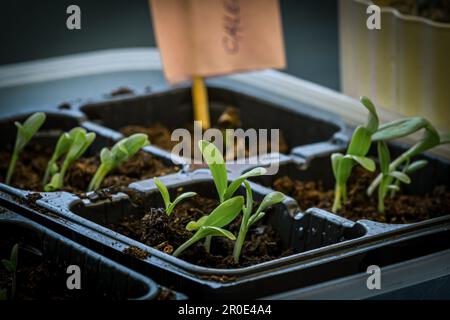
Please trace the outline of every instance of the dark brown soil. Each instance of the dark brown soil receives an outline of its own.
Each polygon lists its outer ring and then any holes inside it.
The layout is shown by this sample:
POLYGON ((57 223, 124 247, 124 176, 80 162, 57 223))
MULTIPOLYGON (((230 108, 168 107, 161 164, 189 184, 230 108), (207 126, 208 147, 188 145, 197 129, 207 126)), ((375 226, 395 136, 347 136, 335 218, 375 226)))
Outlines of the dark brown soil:
POLYGON ((116 96, 127 95, 134 94, 134 91, 132 89, 125 87, 120 87, 114 90, 109 94, 112 96, 116 96))
MULTIPOLYGON (((375 177, 375 174, 365 171, 358 167, 354 169, 354 173, 348 184, 348 203, 337 214, 352 220, 366 219, 388 223, 410 223, 420 221, 447 214, 450 214, 450 192, 444 187, 435 188, 432 194, 423 196, 404 194, 400 192, 392 199, 388 196, 385 202, 385 214, 378 213, 377 208, 377 199, 376 195, 369 197, 366 193, 367 188, 375 177)), ((330 211, 332 207, 334 198, 334 190, 325 190, 321 182, 293 180, 285 176, 274 181, 273 188, 286 194, 296 199, 301 208, 305 210, 312 207, 316 207, 330 211)))
MULTIPOLYGON (((151 154, 141 151, 121 166, 109 174, 103 182, 102 187, 125 186, 138 180, 147 179, 175 172, 179 169, 176 167, 168 167, 161 161, 152 156, 151 154)), ((48 161, 52 153, 52 148, 31 143, 21 154, 12 181, 12 185, 21 189, 37 191, 43 191, 42 181, 48 161)), ((100 163, 98 156, 80 158, 74 163, 66 175, 64 191, 77 193, 82 193, 87 190, 89 183, 100 163)), ((9 163, 11 153, 4 149, 0 151, 0 182, 4 182, 9 163)))
POLYGON ((409 0, 375 0, 374 3, 383 6, 387 6, 392 7, 404 14, 412 15, 427 18, 434 21, 447 23, 450 22, 450 1, 446 0, 425 1, 409 0))
MULTIPOLYGON (((17 277, 16 282, 17 288, 14 300, 71 300, 79 298, 76 291, 68 290, 66 285, 67 275, 61 268, 57 268, 45 262, 40 258, 36 256, 31 256, 28 254, 24 254, 19 251, 17 277)), ((10 293, 12 281, 11 274, 0 264, 0 289, 8 289, 8 299, 10 299, 10 293)), ((7 251, 1 242, 2 246, 2 256, 7 251)))
MULTIPOLYGON (((133 239, 137 240, 168 254, 172 254, 174 250, 191 237, 193 233, 185 229, 187 223, 210 213, 218 204, 216 200, 200 196, 196 196, 180 204, 169 218, 161 208, 143 208, 139 199, 133 200, 142 210, 144 215, 124 217, 119 223, 106 226, 133 239)), ((250 229, 244 244, 239 265, 235 263, 232 256, 234 242, 222 237, 213 237, 210 254, 204 249, 204 241, 200 241, 181 254, 180 258, 197 265, 218 268, 233 268, 251 265, 275 259, 292 254, 292 250, 283 248, 279 237, 273 228, 262 221, 250 229)), ((237 236, 241 220, 238 218, 226 228, 237 236)), ((139 197, 135 194, 130 194, 131 197, 139 197)))
MULTIPOLYGON (((155 123, 149 126, 130 125, 120 129, 120 132, 127 136, 137 133, 143 133, 147 134, 152 144, 170 152, 176 144, 180 143, 177 141, 171 141, 171 135, 173 130, 178 129, 174 127, 170 128, 160 123, 155 123)), ((220 129, 234 129, 241 128, 241 121, 239 117, 239 113, 237 109, 232 107, 228 107, 217 120, 217 124, 213 127, 220 129)), ((280 140, 279 153, 288 153, 289 149, 282 132, 280 130, 280 140)), ((188 123, 182 127, 193 133, 194 129, 193 124, 188 123)), ((197 144, 192 133, 192 136, 191 146, 196 147, 197 144)), ((245 156, 248 157, 249 153, 248 147, 246 146, 245 156)), ((270 153, 270 146, 268 146, 269 151, 270 153)), ((192 150, 190 154, 194 154, 192 150)), ((235 149, 235 155, 237 152, 235 149)))

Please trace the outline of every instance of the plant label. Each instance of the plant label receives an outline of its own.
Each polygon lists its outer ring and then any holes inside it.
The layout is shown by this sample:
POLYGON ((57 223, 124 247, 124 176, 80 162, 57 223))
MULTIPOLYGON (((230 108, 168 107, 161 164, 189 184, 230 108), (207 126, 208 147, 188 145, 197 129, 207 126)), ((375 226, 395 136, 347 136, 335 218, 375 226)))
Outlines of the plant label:
POLYGON ((278 0, 150 0, 154 27, 164 67, 165 76, 170 83, 174 83, 191 80, 193 76, 200 76, 205 77, 237 72, 268 68, 284 68, 285 60, 281 21, 278 0))

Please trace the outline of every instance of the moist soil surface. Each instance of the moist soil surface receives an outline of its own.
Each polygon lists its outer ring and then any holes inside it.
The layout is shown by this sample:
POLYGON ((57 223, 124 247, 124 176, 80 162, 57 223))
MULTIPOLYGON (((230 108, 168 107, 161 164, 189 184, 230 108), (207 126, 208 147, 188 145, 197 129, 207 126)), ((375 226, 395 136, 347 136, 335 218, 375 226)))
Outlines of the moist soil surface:
MULTIPOLYGON (((388 194, 385 201, 385 214, 380 214, 377 210, 377 198, 376 194, 371 197, 367 196, 366 191, 376 174, 365 171, 358 167, 350 179, 348 185, 348 202, 337 214, 351 220, 367 219, 380 222, 397 224, 400 223, 411 223, 426 220, 435 217, 450 214, 450 191, 445 187, 436 187, 431 194, 422 196, 417 195, 403 194, 401 190, 391 199, 388 194)), ((330 211, 332 207, 334 198, 334 190, 328 190, 324 188, 321 182, 293 180, 286 175, 274 181, 272 187, 276 190, 284 193, 296 199, 300 206, 304 210, 313 207, 319 208, 330 211)))
MULTIPOLYGON (((142 210, 142 214, 132 215, 123 218, 117 223, 105 225, 120 233, 171 255, 175 249, 190 238, 195 233, 185 230, 187 223, 210 213, 218 204, 217 200, 198 195, 178 205, 170 217, 166 215, 164 210, 160 208, 145 208, 139 195, 127 190, 135 205, 139 207, 138 211, 142 210)), ((179 257, 184 260, 200 266, 219 268, 234 268, 247 266, 275 259, 292 254, 292 250, 284 248, 276 231, 263 220, 250 229, 243 247, 239 263, 235 263, 232 257, 234 242, 223 237, 213 237, 209 254, 205 249, 203 240, 199 241, 182 253, 179 257)), ((225 228, 237 236, 241 221, 239 217, 225 228)), ((188 190, 178 189, 180 193, 188 190)))
MULTIPOLYGON (((178 167, 168 167, 164 163, 148 153, 140 151, 128 161, 110 173, 105 179, 102 184, 102 188, 117 186, 125 186, 138 180, 147 179, 172 173, 177 171, 178 167)), ((42 181, 48 161, 53 153, 53 148, 31 143, 22 151, 11 182, 12 186, 22 189, 36 191, 43 191, 42 181)), ((65 176, 64 191, 72 192, 78 194, 86 192, 90 181, 97 169, 100 163, 99 156, 93 156, 89 157, 82 157, 75 162, 65 176)), ((0 151, 0 182, 4 182, 9 163, 11 152, 2 148, 0 151)))
MULTIPOLYGON (((171 141, 171 135, 173 130, 178 129, 174 127, 168 127, 160 123, 155 123, 149 126, 131 125, 122 127, 119 131, 126 136, 129 136, 136 133, 143 133, 147 134, 152 144, 168 151, 170 151, 180 142, 176 141, 171 141)), ((217 120, 214 128, 220 129, 220 130, 241 128, 241 122, 238 109, 231 107, 227 107, 225 110, 217 120)), ((280 138, 279 153, 289 153, 289 147, 285 140, 282 132, 280 130, 280 138)), ((183 128, 188 130, 191 134, 191 147, 196 147, 197 143, 194 139, 193 131, 194 132, 193 123, 188 123, 183 126, 183 128)), ((248 157, 250 153, 248 146, 245 144, 245 157, 248 157)), ((225 155, 226 159, 230 159, 234 157, 225 155)), ((237 149, 235 148, 234 154, 237 155, 237 149)), ((270 152, 270 144, 267 151, 270 152)), ((191 155, 195 153, 191 149, 191 155)), ((234 156, 235 160, 238 156, 234 156)))

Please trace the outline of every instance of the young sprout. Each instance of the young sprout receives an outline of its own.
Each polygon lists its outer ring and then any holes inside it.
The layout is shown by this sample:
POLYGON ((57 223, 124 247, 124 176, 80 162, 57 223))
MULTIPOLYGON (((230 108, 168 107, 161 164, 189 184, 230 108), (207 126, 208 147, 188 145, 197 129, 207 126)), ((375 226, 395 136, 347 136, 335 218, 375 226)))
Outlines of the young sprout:
MULTIPOLYGON (((402 172, 407 175, 408 175, 423 168, 424 167, 428 164, 428 161, 424 160, 419 160, 410 164, 407 162, 405 166, 403 167, 402 172)), ((400 185, 401 181, 398 179, 394 179, 394 183, 390 189, 391 189, 390 195, 390 199, 394 197, 396 192, 401 190, 400 189, 400 185)))
POLYGON ((186 192, 180 195, 172 202, 170 200, 170 196, 167 188, 159 179, 155 178, 153 180, 159 191, 163 199, 165 207, 165 213, 169 216, 170 216, 177 204, 184 200, 194 196, 197 194, 194 192, 186 192))
POLYGON ((40 128, 45 121, 46 117, 45 113, 37 112, 39 113, 35 113, 26 119, 24 123, 15 122, 17 129, 17 134, 14 148, 8 169, 5 181, 6 184, 9 184, 15 170, 16 164, 19 158, 20 154, 25 147, 40 128))
POLYGON ((190 231, 196 231, 196 233, 188 240, 175 250, 173 254, 174 256, 178 256, 189 247, 200 240, 207 237, 218 236, 228 237, 231 241, 236 239, 234 235, 229 231, 222 228, 226 226, 234 220, 241 210, 244 203, 244 198, 241 196, 237 196, 223 202, 207 216, 203 217, 196 221, 193 221, 187 224, 186 229, 190 231))
POLYGON ((75 161, 82 156, 95 139, 95 133, 87 133, 85 129, 81 128, 78 128, 73 136, 73 140, 70 145, 67 151, 66 155, 62 164, 59 172, 55 173, 48 184, 44 188, 45 191, 53 191, 61 189, 63 187, 65 174, 73 163, 75 161))
MULTIPOLYGON (((431 149, 439 145, 450 143, 450 134, 439 135, 436 129, 425 119, 418 117, 413 117, 394 121, 380 127, 378 131, 372 136, 372 140, 376 142, 383 141, 388 141, 409 135, 419 130, 424 129, 425 131, 422 139, 390 163, 388 168, 384 167, 384 171, 388 173, 397 172, 399 167, 406 164, 405 170, 414 171, 420 169, 420 165, 412 163, 411 166, 413 167, 408 169, 411 159, 421 153, 431 149)), ((367 190, 369 197, 382 182, 383 178, 383 172, 376 177, 367 190)), ((387 186, 382 186, 383 190, 387 186)), ((384 163, 387 160, 383 159, 384 163)), ((395 187, 390 187, 394 189, 395 191, 395 187)))
POLYGON ((264 175, 267 171, 265 168, 259 167, 253 169, 245 173, 237 178, 228 185, 228 177, 224 159, 222 155, 215 145, 205 140, 199 140, 199 147, 204 158, 210 170, 214 180, 214 183, 218 193, 220 203, 221 203, 232 197, 237 190, 246 179, 251 177, 264 175))
POLYGON ((74 140, 75 135, 80 131, 85 129, 79 128, 81 127, 76 127, 67 133, 63 133, 59 138, 56 145, 54 152, 47 166, 44 176, 42 184, 45 187, 50 177, 54 175, 58 172, 59 168, 56 162, 65 154, 66 154, 74 140))
POLYGON ((16 280, 18 260, 18 255, 19 245, 15 244, 12 248, 10 255, 10 259, 9 260, 5 259, 2 260, 2 264, 11 275, 12 281, 11 288, 11 292, 10 296, 11 300, 14 299, 16 292, 16 280))
MULTIPOLYGON (((223 156, 213 143, 211 143, 205 140, 200 140, 198 144, 201 152, 212 174, 215 186, 218 193, 220 203, 222 203, 228 199, 230 199, 245 180, 250 177, 264 175, 267 171, 265 168, 259 167, 253 169, 245 173, 237 178, 229 184, 225 162, 223 156)), ((205 244, 206 250, 209 252, 211 237, 206 237, 205 244)))
POLYGON ((347 150, 346 156, 340 153, 334 153, 331 157, 332 167, 336 182, 335 187, 335 196, 332 211, 337 212, 347 200, 347 181, 351 174, 353 168, 357 163, 370 172, 375 170, 375 162, 371 159, 366 157, 371 145, 371 136, 377 131, 379 123, 378 117, 373 103, 366 97, 361 97, 362 104, 368 109, 369 113, 367 124, 364 126, 358 126, 354 132, 347 150))
POLYGON ((93 191, 99 189, 104 179, 108 173, 127 161, 142 148, 150 144, 147 134, 134 134, 117 142, 111 149, 103 148, 100 155, 101 164, 96 172, 89 185, 88 191, 93 191))
POLYGON ((250 227, 262 218, 263 218, 265 214, 264 210, 273 205, 282 202, 285 198, 284 194, 280 192, 273 192, 266 195, 259 206, 255 213, 252 216, 253 206, 253 197, 251 188, 248 182, 244 181, 245 186, 246 190, 246 205, 243 206, 243 215, 238 236, 234 246, 233 255, 235 262, 238 263, 241 251, 248 231, 250 227))

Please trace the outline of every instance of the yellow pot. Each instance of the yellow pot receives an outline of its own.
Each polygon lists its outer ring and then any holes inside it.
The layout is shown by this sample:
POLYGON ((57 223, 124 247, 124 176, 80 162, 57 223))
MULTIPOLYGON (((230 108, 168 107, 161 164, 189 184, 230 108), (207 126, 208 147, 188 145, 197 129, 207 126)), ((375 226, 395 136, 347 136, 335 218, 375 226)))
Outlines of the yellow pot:
POLYGON ((398 10, 386 7, 381 7, 381 30, 369 30, 366 26, 366 21, 369 16, 366 11, 370 1, 356 0, 340 0, 339 5, 341 82, 343 92, 356 98, 364 94, 373 99, 377 105, 396 113, 410 116, 419 115, 427 118, 441 130, 450 131, 450 24, 436 22, 420 17, 401 14, 398 10))

